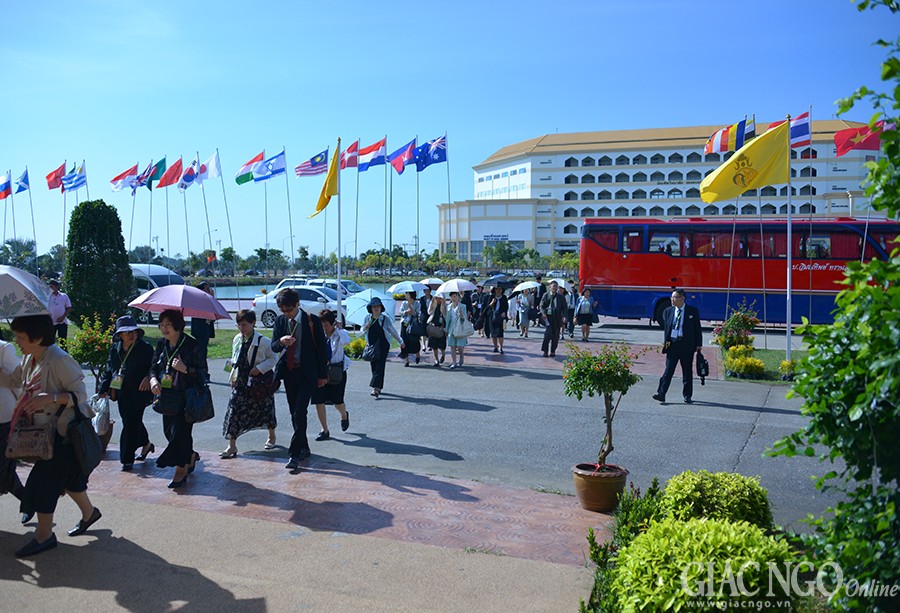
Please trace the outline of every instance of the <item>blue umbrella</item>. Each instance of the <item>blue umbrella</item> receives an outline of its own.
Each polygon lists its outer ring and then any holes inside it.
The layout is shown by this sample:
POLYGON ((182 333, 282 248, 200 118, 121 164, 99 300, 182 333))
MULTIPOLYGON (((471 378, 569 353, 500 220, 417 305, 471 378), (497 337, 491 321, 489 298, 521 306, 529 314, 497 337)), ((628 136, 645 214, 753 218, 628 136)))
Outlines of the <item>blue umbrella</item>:
POLYGON ((394 294, 413 292, 420 296, 422 295, 424 291, 428 286, 422 283, 413 281, 402 281, 390 286, 387 291, 394 294))

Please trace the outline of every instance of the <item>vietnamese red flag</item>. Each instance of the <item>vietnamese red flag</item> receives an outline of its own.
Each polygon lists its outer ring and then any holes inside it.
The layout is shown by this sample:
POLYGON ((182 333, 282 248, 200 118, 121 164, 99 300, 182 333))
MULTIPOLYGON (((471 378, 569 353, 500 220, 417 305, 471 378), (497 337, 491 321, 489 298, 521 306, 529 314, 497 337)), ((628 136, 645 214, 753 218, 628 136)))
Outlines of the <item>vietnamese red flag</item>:
POLYGON ((46 177, 48 189, 56 189, 61 187, 62 183, 62 177, 66 174, 65 169, 65 161, 60 167, 49 173, 46 177))
POLYGON ((176 162, 165 171, 159 180, 156 187, 161 188, 176 184, 180 180, 182 173, 182 158, 179 158, 176 162))
POLYGON ((837 151, 837 157, 844 155, 852 150, 880 150, 880 137, 883 127, 883 122, 878 122, 873 130, 867 125, 857 128, 851 128, 835 132, 834 139, 837 151))
POLYGON ((352 167, 358 167, 359 149, 359 139, 340 153, 340 170, 352 167))

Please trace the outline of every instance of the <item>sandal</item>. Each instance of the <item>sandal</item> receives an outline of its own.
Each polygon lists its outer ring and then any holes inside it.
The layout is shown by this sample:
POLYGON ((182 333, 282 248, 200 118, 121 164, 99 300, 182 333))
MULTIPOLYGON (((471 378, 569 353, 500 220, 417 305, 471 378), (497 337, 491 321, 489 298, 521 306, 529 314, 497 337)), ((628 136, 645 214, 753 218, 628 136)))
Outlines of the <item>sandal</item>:
POLYGON ((226 449, 219 454, 221 459, 231 459, 237 457, 238 454, 237 449, 226 449))
POLYGON ((276 442, 273 440, 267 440, 265 444, 264 445, 264 449, 266 450, 270 450, 275 448, 276 442))

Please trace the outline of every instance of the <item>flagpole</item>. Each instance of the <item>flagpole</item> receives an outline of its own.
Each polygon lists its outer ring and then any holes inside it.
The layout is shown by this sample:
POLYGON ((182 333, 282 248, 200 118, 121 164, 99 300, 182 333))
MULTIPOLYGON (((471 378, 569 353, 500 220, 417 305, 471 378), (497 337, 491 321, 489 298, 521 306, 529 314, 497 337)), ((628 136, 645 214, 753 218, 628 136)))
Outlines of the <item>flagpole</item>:
MULTIPOLYGON (((812 321, 812 293, 813 289, 812 270, 812 251, 810 248, 810 239, 812 238, 813 226, 813 200, 811 191, 810 189, 809 223, 809 231, 807 237, 807 253, 809 260, 809 285, 808 318, 812 321)), ((813 133, 812 110, 811 103, 808 108, 808 117, 810 129, 810 139, 809 148, 810 154, 808 164, 812 169, 813 151, 813 133)), ((810 185, 811 183, 811 171, 810 173, 810 185)))
POLYGON ((340 174, 340 162, 341 140, 338 136, 336 150, 337 159, 331 162, 338 165, 337 172, 337 224, 337 269, 336 273, 337 285, 337 311, 336 315, 338 324, 341 324, 341 308, 343 287, 341 281, 341 207, 340 174))
MULTIPOLYGON (((233 258, 236 257, 234 250, 233 236, 230 222, 230 218, 225 190, 224 178, 221 172, 219 172, 223 194, 223 198, 225 209, 230 243, 231 243, 233 258)), ((219 151, 217 147, 216 152, 216 160, 221 168, 221 162, 219 158, 219 151)), ((240 298, 240 294, 238 291, 238 307, 241 308, 240 298)), ((204 197, 204 204, 205 202, 205 190, 201 182, 201 189, 203 189, 204 197)), ((237 262, 233 259, 232 262, 235 268, 237 262)), ((199 158, 199 151, 198 153, 198 160, 199 158)))
MULTIPOLYGON (((153 192, 152 185, 152 179, 148 178, 149 200, 149 208, 148 239, 149 242, 147 246, 152 245, 152 196, 153 192)), ((147 271, 148 277, 150 277, 150 263, 148 258, 147 271)), ((153 173, 151 173, 151 178, 155 173, 155 167, 153 173)), ((190 255, 188 253, 188 258, 190 255)), ((152 166, 152 160, 151 163, 152 166)))
POLYGON ((286 152, 286 148, 283 144, 283 152, 285 155, 285 170, 284 172, 286 189, 287 207, 289 223, 289 230, 291 249, 289 260, 289 264, 293 263, 296 253, 294 249, 294 239, 292 223, 292 217, 290 200, 288 175, 287 171, 286 152))
MULTIPOLYGON (((3 241, 3 245, 7 244, 6 243, 7 231, 7 213, 8 207, 6 207, 4 202, 4 220, 3 241)), ((12 186, 11 179, 11 169, 9 169, 7 175, 10 181, 10 190, 12 186)), ((9 196, 12 197, 12 189, 9 196)))
POLYGON ((768 349, 767 341, 768 339, 767 332, 768 328, 767 313, 767 295, 765 257, 765 242, 763 224, 763 218, 761 208, 761 197, 760 190, 757 188, 758 205, 758 209, 760 224, 760 249, 762 280, 763 302, 763 314, 764 348, 768 349))
POLYGON ((168 191, 168 184, 165 188, 166 212, 166 221, 167 219, 166 228, 166 235, 167 253, 171 256, 170 234, 169 229, 170 224, 167 222, 170 218, 169 208, 168 191))
MULTIPOLYGON (((388 223, 388 257, 390 262, 392 255, 392 211, 393 205, 392 201, 393 195, 392 180, 393 174, 388 171, 389 179, 389 207, 388 212, 389 216, 388 223)), ((386 167, 390 165, 387 162, 386 167)), ((391 268, 393 267, 391 261, 391 268)))
MULTIPOLYGON (((420 226, 420 194, 419 173, 418 164, 416 167, 416 238, 415 242, 416 256, 416 263, 419 264, 419 254, 418 249, 420 226)), ((418 148, 418 133, 416 136, 416 143, 418 148)))
POLYGON ((8 172, 8 176, 10 181, 10 215, 12 219, 13 235, 12 239, 17 239, 17 234, 15 218, 14 199, 14 189, 12 189, 12 179, 11 168, 8 172))
MULTIPOLYGON (((449 158, 449 141, 447 133, 445 131, 445 144, 447 171, 447 180, 448 202, 449 206, 452 202, 450 192, 450 181, 449 158)), ((440 236, 439 238, 439 255, 443 254, 442 244, 440 244, 440 236)))
MULTIPOLYGON (((38 257, 39 252, 38 250, 36 236, 36 229, 34 217, 33 203, 32 198, 30 184, 30 175, 29 178, 29 184, 28 189, 29 201, 31 216, 33 231, 34 238, 35 262, 35 271, 37 276, 40 276, 39 272, 38 257)), ((26 165, 26 177, 28 172, 28 168, 26 165)))
MULTIPOLYGON (((86 162, 83 158, 82 167, 83 172, 84 170, 86 194, 88 201, 90 201, 89 188, 88 182, 87 179, 86 166, 86 162)), ((76 192, 77 194, 77 189, 76 192)))
POLYGON ((268 233, 267 206, 267 182, 263 182, 264 188, 264 214, 265 236, 265 266, 264 270, 268 271, 269 240, 268 233))
MULTIPOLYGON (((135 214, 136 202, 136 198, 137 186, 134 186, 132 195, 133 197, 132 212, 130 224, 129 239, 129 244, 128 249, 129 253, 132 249, 133 231, 134 218, 135 214)), ((134 181, 137 182, 137 179, 134 181)))
POLYGON ((387 135, 385 135, 385 155, 384 159, 385 173, 384 180, 385 200, 384 219, 385 221, 384 234, 382 246, 383 251, 388 243, 388 222, 389 218, 388 203, 388 164, 387 153, 388 149, 387 142, 387 135))
MULTIPOLYGON (((189 233, 188 212, 186 201, 186 190, 182 192, 185 217, 186 243, 187 256, 190 257, 189 237, 189 233)), ((205 192, 204 194, 204 208, 205 206, 205 192)), ((169 256, 172 257, 170 252, 169 256)))
MULTIPOLYGON (((355 199, 355 224, 354 245, 354 249, 357 255, 360 253, 358 238, 359 203, 359 178, 361 173, 359 171, 359 147, 357 144, 357 175, 355 199)), ((357 268, 357 272, 359 272, 359 265, 357 268)), ((361 140, 358 138, 357 143, 361 140)))
POLYGON ((792 206, 790 164, 791 159, 790 155, 791 151, 790 140, 790 127, 791 117, 788 113, 787 118, 788 127, 787 134, 787 157, 788 171, 787 175, 788 179, 787 190, 788 199, 787 212, 787 268, 786 291, 786 359, 790 361, 791 357, 792 307, 791 290, 792 292, 792 206))
MULTIPOLYGON (((61 183, 61 191, 64 197, 63 223, 62 241, 62 245, 66 247, 66 200, 67 196, 64 187, 61 183)), ((67 159, 65 159, 63 167, 63 172, 65 175, 65 169, 67 166, 67 159)), ((5 235, 5 229, 4 232, 5 235)))

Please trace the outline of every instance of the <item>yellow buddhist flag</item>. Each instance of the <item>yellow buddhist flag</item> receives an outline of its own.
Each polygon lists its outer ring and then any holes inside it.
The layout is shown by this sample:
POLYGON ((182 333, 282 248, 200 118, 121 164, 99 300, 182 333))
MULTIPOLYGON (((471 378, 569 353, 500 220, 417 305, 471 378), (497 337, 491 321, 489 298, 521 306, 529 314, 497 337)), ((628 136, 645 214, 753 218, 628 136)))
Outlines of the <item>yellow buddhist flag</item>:
POLYGON ((731 157, 702 181, 700 187, 700 196, 705 203, 734 199, 746 191, 774 184, 787 183, 789 179, 789 140, 790 122, 786 122, 768 131, 742 147, 731 157))
POLYGON ((340 155, 338 155, 340 148, 340 140, 338 140, 338 146, 332 158, 331 163, 327 172, 324 184, 317 203, 315 212, 309 218, 314 217, 327 207, 332 196, 337 195, 339 191, 338 182, 338 174, 340 155))

